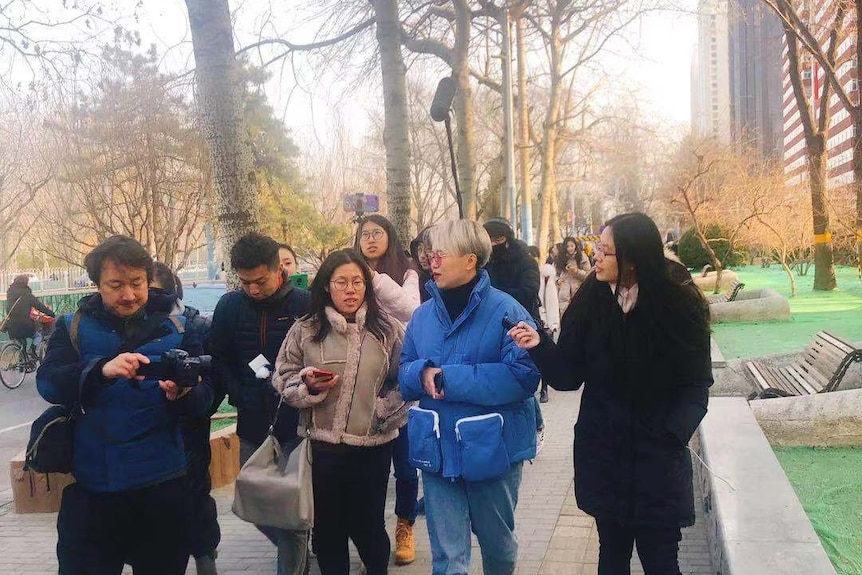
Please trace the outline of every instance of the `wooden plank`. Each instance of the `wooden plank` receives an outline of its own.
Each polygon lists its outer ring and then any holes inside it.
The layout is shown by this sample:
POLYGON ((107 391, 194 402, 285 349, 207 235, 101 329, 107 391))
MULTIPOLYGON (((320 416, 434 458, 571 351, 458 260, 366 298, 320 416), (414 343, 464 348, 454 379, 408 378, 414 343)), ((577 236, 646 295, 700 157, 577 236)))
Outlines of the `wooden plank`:
POLYGON ((837 347, 844 350, 848 354, 858 351, 860 351, 850 343, 828 332, 823 331, 816 334, 820 337, 832 343, 837 347))
POLYGON ((779 387, 791 395, 800 395, 800 392, 794 383, 788 380, 778 368, 767 366, 767 368, 772 375, 779 387))
POLYGON ((787 367, 775 368, 776 373, 785 381, 788 388, 792 390, 793 395, 810 395, 809 388, 799 383, 787 367))
POLYGON ((815 387, 819 388, 817 392, 828 384, 828 379, 823 376, 819 371, 815 370, 812 371, 809 364, 803 364, 798 362, 794 362, 788 367, 791 367, 801 375, 807 379, 805 380, 817 384, 815 387))
POLYGON ((809 375, 808 379, 814 378, 818 381, 825 381, 822 387, 823 389, 827 388, 832 379, 835 375, 828 376, 822 372, 818 370, 815 366, 808 364, 802 366, 809 375))
POLYGON ((765 390, 769 389, 769 384, 763 376, 759 370, 762 365, 757 362, 746 362, 745 366, 751 374, 758 386, 765 390))
POLYGON ((823 388, 812 380, 813 381, 808 381, 805 376, 804 372, 797 371, 794 366, 787 366, 785 369, 787 374, 795 380, 798 387, 805 391, 801 394, 807 394, 812 395, 817 393, 823 388))

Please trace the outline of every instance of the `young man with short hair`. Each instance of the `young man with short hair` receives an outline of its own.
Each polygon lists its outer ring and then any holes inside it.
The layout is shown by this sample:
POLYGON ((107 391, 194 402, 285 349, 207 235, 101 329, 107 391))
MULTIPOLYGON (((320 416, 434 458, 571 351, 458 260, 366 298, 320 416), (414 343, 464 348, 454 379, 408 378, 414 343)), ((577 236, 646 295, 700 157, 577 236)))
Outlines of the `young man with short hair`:
MULTIPOLYGON (((230 251, 231 265, 239 278, 241 289, 225 294, 216 305, 210 332, 209 347, 213 356, 216 384, 228 394, 230 403, 238 409, 237 433, 240 439, 240 459, 243 464, 265 440, 270 426, 278 415, 274 431, 276 437, 289 452, 298 442, 297 433, 298 411, 284 403, 276 414, 279 398, 266 373, 248 366, 257 356, 263 356, 271 370, 282 342, 296 319, 309 312, 309 293, 293 286, 280 265, 278 243, 271 238, 252 232, 239 239, 230 251)), ((282 530, 263 526, 257 526, 278 548, 278 575, 303 575, 307 560, 307 532, 282 530)))

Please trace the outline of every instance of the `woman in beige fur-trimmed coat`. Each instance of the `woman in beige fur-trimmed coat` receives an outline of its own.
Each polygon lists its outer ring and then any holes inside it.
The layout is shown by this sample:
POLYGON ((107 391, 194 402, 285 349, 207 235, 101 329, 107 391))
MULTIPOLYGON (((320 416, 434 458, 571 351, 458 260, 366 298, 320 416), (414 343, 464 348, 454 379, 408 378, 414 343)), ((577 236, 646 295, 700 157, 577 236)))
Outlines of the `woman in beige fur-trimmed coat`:
POLYGON ((384 511, 393 443, 406 419, 407 407, 398 390, 398 368, 403 335, 401 324, 380 311, 373 292, 371 271, 360 254, 350 249, 335 251, 324 261, 311 287, 311 310, 309 315, 296 322, 287 335, 277 358, 273 384, 288 404, 301 410, 299 433, 312 439, 312 475, 315 509, 314 545, 322 575, 347 575, 349 571, 348 538, 354 542, 369 575, 387 574, 391 543, 385 530, 384 511))

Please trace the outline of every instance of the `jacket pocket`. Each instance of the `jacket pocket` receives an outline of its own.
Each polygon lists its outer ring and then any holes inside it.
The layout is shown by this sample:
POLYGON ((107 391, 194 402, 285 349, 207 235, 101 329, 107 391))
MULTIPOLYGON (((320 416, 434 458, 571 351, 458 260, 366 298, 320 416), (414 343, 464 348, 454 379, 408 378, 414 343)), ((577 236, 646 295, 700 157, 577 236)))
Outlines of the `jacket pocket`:
POLYGON ((440 473, 442 465, 439 416, 437 412, 413 406, 409 409, 408 414, 409 458, 412 465, 418 469, 434 473, 440 473))
POLYGON ((504 419, 500 413, 491 413, 483 415, 463 418, 456 421, 455 428, 457 442, 461 463, 461 475, 465 481, 482 481, 502 476, 510 467, 509 456, 503 436, 503 427, 504 419))

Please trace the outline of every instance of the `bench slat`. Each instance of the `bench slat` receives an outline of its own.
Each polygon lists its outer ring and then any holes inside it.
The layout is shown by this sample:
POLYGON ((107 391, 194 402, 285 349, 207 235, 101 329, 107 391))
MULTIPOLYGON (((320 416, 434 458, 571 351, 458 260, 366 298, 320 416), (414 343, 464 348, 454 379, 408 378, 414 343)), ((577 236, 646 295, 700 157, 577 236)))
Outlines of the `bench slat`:
POLYGON ((791 395, 802 395, 802 391, 797 386, 795 382, 790 380, 782 371, 781 369, 769 366, 767 367, 781 387, 791 395))
POLYGON ((814 381, 809 381, 805 376, 803 372, 800 372, 792 365, 785 368, 788 375, 794 379, 797 384, 797 386, 804 390, 804 394, 809 395, 817 394, 823 388, 814 381))
POLYGON ((770 386, 759 370, 762 365, 757 362, 747 362, 745 366, 754 378, 758 386, 765 390, 769 389, 770 386))
POLYGON ((828 379, 823 376, 819 371, 810 369, 810 365, 797 362, 793 362, 790 366, 808 381, 818 389, 818 392, 824 388, 828 383, 828 379))
POLYGON ((843 350, 844 352, 848 354, 859 351, 849 343, 834 335, 826 331, 822 331, 817 334, 818 336, 831 343, 836 347, 843 350))

